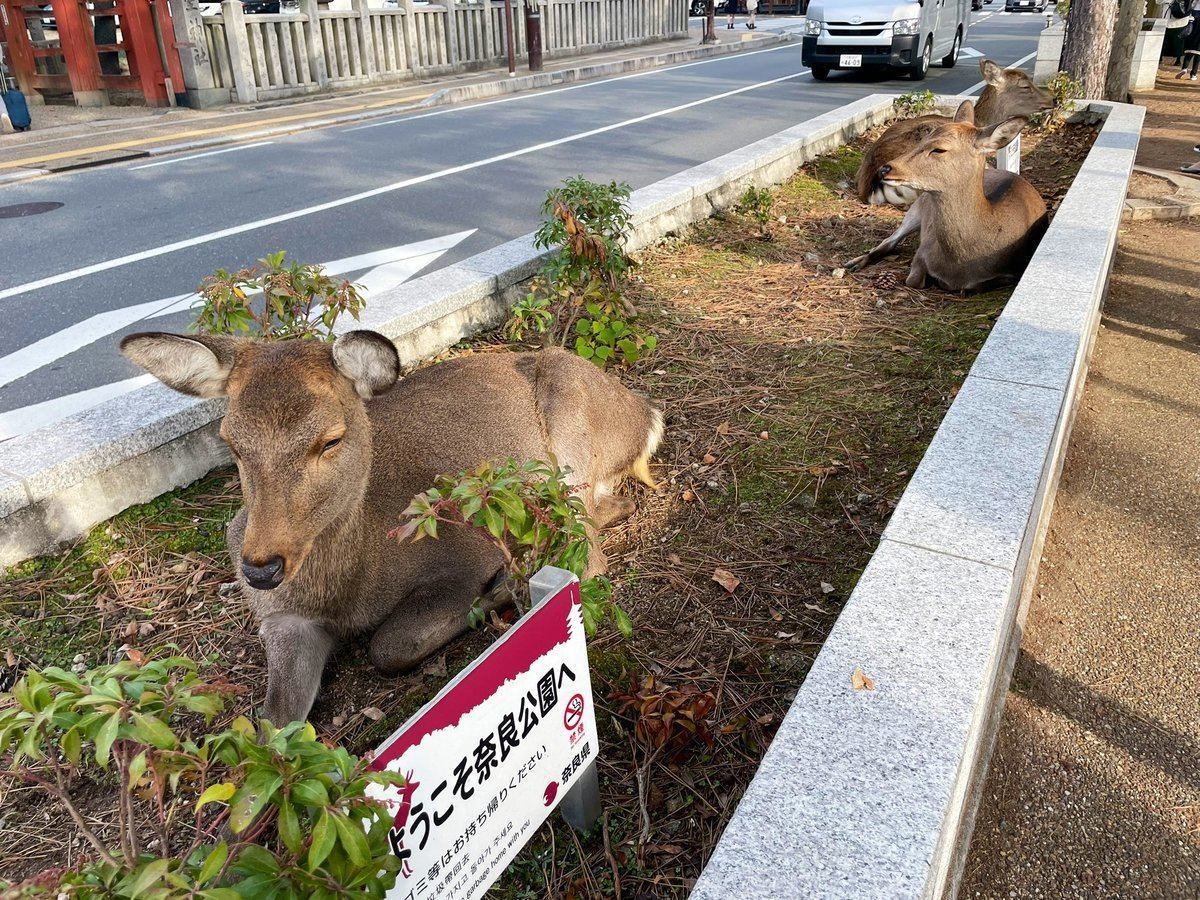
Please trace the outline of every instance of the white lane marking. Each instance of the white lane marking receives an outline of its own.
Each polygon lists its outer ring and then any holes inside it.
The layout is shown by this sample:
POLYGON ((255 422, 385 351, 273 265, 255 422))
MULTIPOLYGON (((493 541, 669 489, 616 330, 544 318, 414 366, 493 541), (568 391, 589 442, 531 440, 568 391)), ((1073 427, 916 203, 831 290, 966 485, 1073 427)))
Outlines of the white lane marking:
MULTIPOLYGON (((198 299, 198 293, 189 293, 132 305, 100 313, 29 344, 0 358, 0 388, 96 341, 138 322, 188 310, 198 299)), ((474 233, 475 228, 442 237, 424 240, 330 261, 323 266, 327 274, 335 276, 368 269, 359 281, 365 296, 388 289, 403 282, 474 233)))
MULTIPOLYGON (((1036 57, 1037 53, 1035 51, 1013 62, 1006 65, 1005 68, 1015 68, 1023 64, 1036 57)), ((962 92, 962 95, 970 95, 980 90, 986 85, 987 81, 981 81, 962 92)))
POLYGON ((39 279, 0 291, 0 300, 167 254, 173 252, 337 208, 409 187, 527 155, 631 126, 797 78, 810 72, 807 68, 798 72, 734 89, 607 125, 598 127, 471 162, 410 178, 341 198, 174 242, 39 279))
POLYGON ((399 117, 341 129, 342 133, 363 130, 458 112, 471 111, 498 104, 539 99, 564 92, 605 85, 624 80, 674 72, 682 69, 784 50, 800 49, 798 44, 787 44, 783 46, 734 54, 662 68, 648 70, 602 79, 592 80, 557 88, 529 93, 521 93, 468 105, 456 106, 424 113, 399 117))
POLYGON ((153 375, 145 374, 128 379, 96 387, 59 397, 52 400, 30 405, 0 414, 0 441, 4 441, 53 424, 67 416, 77 413, 156 381, 153 375))
POLYGON ((960 56, 968 58, 983 58, 984 54, 971 47, 964 47, 960 49, 960 56))
POLYGON ((168 165, 215 155, 223 154, 269 145, 275 143, 274 141, 262 141, 180 157, 176 157, 147 164, 133 166, 129 167, 129 171, 139 170, 168 165))

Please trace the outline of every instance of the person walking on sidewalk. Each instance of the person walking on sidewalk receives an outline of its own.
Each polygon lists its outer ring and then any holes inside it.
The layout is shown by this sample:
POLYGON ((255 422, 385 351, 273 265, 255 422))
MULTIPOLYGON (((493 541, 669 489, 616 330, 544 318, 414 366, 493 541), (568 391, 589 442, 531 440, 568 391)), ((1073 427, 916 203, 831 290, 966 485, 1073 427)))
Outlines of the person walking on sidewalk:
POLYGON ((1186 28, 1191 22, 1191 17, 1189 9, 1190 0, 1173 0, 1169 7, 1165 17, 1165 34, 1162 57, 1172 57, 1174 66, 1182 66, 1183 62, 1184 42, 1184 35, 1186 28))
POLYGON ((1184 43, 1182 67, 1176 78, 1181 79, 1187 75, 1190 67, 1190 80, 1196 81, 1200 64, 1200 0, 1191 0, 1190 9, 1191 21, 1186 27, 1184 34, 1184 43))
MULTIPOLYGON (((747 26, 747 30, 756 30, 756 12, 758 4, 758 0, 745 0, 748 17, 747 26)), ((1200 0, 1196 0, 1199 4, 1200 0)))

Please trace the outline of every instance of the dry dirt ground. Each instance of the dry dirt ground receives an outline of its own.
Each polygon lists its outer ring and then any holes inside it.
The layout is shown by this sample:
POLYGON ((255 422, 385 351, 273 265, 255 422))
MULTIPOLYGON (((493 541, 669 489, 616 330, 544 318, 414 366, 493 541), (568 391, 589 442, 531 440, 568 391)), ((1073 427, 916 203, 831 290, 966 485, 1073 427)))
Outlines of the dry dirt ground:
MULTIPOLYGON (((580 839, 562 825, 543 827, 493 892, 496 897, 685 896, 742 793, 805 673, 867 561, 907 480, 1007 297, 1007 290, 967 298, 902 286, 910 250, 874 269, 846 276, 839 265, 878 242, 899 223, 898 211, 864 207, 844 191, 860 159, 861 143, 823 157, 774 191, 769 241, 749 217, 735 212, 708 221, 643 253, 629 293, 660 342, 653 354, 620 374, 625 381, 666 404, 668 433, 656 464, 657 494, 638 489, 636 515, 605 537, 618 602, 631 613, 636 632, 626 641, 609 628, 590 643, 602 741, 600 765, 605 825, 580 839), (669 702, 710 706, 697 739, 672 751, 655 750, 634 739, 637 714, 620 697, 638 693, 647 675, 669 702), (740 582, 731 593, 712 579, 723 568, 740 582)), ((243 705, 261 703, 265 681, 260 648, 248 615, 236 596, 221 587, 231 579, 221 531, 237 504, 236 478, 220 472, 192 487, 121 515, 60 555, 23 564, 0 583, 0 648, 18 665, 110 661, 127 645, 150 649, 171 643, 250 691, 243 705)), ((372 748, 496 636, 485 629, 455 642, 420 670, 400 678, 381 679, 352 647, 330 669, 312 718, 321 736, 361 753, 372 748)), ((53 862, 71 864, 80 846, 60 818, 32 791, 3 788, 0 877, 24 877, 53 862)), ((1054 206, 1086 153, 1095 132, 1082 126, 1028 140, 1025 171, 1054 206)), ((88 794, 88 813, 102 828, 111 794, 102 786, 88 794)), ((501 352, 509 349, 492 336, 454 352, 501 352)))
MULTIPOLYGON (((1083 400, 1079 411, 970 851, 961 897, 980 898, 1200 898, 1200 700, 1196 690, 1196 661, 1200 653, 1200 446, 1200 220, 1140 224, 1124 228, 1083 400)), ((1151 106, 1139 163, 1158 166, 1187 157, 1200 137, 1200 88, 1191 83, 1159 81, 1160 90, 1139 99, 1151 106)))
POLYGON ((1200 161, 1200 156, 1192 151, 1193 146, 1200 143, 1200 81, 1176 80, 1174 76, 1178 70, 1173 67, 1163 67, 1159 70, 1154 91, 1136 95, 1136 102, 1147 107, 1137 161, 1139 165, 1178 171, 1180 166, 1200 161))

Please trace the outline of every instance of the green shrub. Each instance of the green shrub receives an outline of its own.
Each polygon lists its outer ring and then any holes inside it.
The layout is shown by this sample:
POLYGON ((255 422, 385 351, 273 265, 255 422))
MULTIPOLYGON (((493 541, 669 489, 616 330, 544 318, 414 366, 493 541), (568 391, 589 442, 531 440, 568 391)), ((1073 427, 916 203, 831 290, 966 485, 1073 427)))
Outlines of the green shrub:
POLYGON ((1082 98, 1084 93, 1082 81, 1072 77, 1069 73, 1060 71, 1054 75, 1046 82, 1045 87, 1050 93, 1054 104, 1053 108, 1030 118, 1030 123, 1034 128, 1045 131, 1052 131, 1058 128, 1068 115, 1076 109, 1075 101, 1082 98))
POLYGON ((76 675, 54 667, 27 672, 0 702, 0 777, 38 786, 60 806, 91 845, 95 858, 64 874, 48 873, 16 890, 25 893, 67 893, 87 898, 332 898, 349 894, 380 898, 393 886, 400 863, 387 842, 392 816, 365 793, 368 784, 403 783, 396 774, 368 772, 365 762, 317 740, 311 725, 296 722, 279 729, 239 717, 225 730, 209 730, 237 689, 225 682, 202 680, 192 660, 176 657, 148 661, 136 650, 131 659, 76 675), (111 784, 117 803, 117 832, 106 840, 87 823, 72 792, 80 778, 111 784))
POLYGON ((322 266, 286 262, 286 253, 281 251, 264 257, 255 267, 241 269, 233 273, 220 269, 202 282, 192 330, 218 334, 244 335, 265 339, 290 339, 294 338, 334 340, 333 325, 342 314, 347 313, 357 320, 364 304, 357 287, 346 280, 339 281, 325 274, 322 266))
POLYGON ((504 331, 509 340, 522 341, 535 337, 565 347, 572 347, 581 356, 603 367, 613 362, 633 363, 656 345, 656 339, 635 323, 637 312, 623 294, 632 263, 623 249, 630 222, 628 184, 597 184, 575 176, 548 193, 542 209, 545 219, 535 236, 535 245, 544 249, 558 248, 531 282, 529 293, 515 304, 504 331))
MULTIPOLYGON (((556 465, 535 460, 519 462, 510 458, 499 464, 485 463, 472 471, 440 476, 431 488, 417 495, 402 515, 402 525, 391 533, 397 541, 437 539, 441 527, 468 527, 482 534, 502 552, 514 602, 522 613, 529 610, 528 580, 547 564, 571 571, 582 580, 586 571, 589 552, 587 512, 575 488, 566 481, 567 472, 556 465)), ((611 618, 624 635, 633 631, 628 616, 611 600, 612 586, 606 578, 581 581, 585 627, 590 635, 606 618, 611 618)), ((482 621, 478 606, 469 619, 473 626, 482 621)))
POLYGON ((896 97, 893 104, 897 114, 903 117, 913 117, 926 113, 935 108, 936 104, 936 97, 931 90, 927 90, 905 93, 896 97))
POLYGON ((757 189, 751 185, 741 197, 737 206, 738 211, 753 218, 758 224, 760 231, 760 236, 764 239, 771 239, 771 233, 769 227, 772 218, 773 196, 770 191, 765 188, 757 189))

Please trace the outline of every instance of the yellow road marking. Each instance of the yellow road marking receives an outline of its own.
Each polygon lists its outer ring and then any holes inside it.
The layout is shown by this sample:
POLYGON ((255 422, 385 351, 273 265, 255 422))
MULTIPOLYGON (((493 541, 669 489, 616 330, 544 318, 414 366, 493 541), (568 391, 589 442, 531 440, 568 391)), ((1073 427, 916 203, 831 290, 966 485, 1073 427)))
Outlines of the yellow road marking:
POLYGON ((391 98, 387 100, 352 105, 329 110, 284 116, 236 125, 231 125, 205 129, 197 129, 160 136, 130 140, 25 158, 0 163, 0 169, 13 168, 98 153, 132 148, 152 144, 178 141, 186 138, 218 134, 250 129, 259 129, 288 122, 329 117, 351 112, 393 105, 429 96, 428 92, 391 98))

